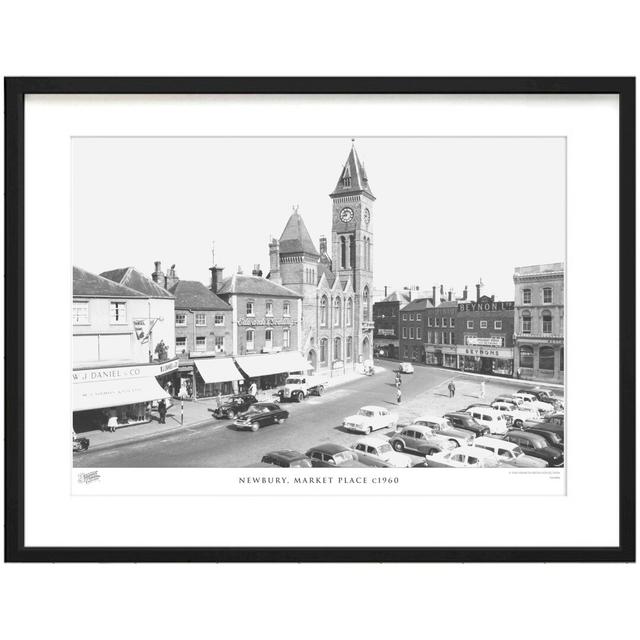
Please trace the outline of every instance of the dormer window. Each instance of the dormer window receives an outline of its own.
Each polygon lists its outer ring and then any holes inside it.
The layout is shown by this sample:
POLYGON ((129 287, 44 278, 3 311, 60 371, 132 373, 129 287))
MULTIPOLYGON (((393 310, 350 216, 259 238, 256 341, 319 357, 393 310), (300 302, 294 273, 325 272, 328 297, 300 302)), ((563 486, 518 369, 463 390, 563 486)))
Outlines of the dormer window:
POLYGON ((343 179, 343 186, 348 187, 352 186, 351 185, 351 177, 345 176, 343 179))

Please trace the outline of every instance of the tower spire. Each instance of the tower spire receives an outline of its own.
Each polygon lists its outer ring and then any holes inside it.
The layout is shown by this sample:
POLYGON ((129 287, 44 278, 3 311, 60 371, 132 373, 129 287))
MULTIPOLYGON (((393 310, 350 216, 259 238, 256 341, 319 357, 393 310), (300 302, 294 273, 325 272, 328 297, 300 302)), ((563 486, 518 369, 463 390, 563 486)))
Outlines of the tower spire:
POLYGON ((342 195, 363 193, 367 194, 370 198, 374 199, 364 167, 358 156, 355 145, 355 138, 351 138, 352 146, 349 154, 340 174, 336 187, 330 195, 333 197, 342 195))

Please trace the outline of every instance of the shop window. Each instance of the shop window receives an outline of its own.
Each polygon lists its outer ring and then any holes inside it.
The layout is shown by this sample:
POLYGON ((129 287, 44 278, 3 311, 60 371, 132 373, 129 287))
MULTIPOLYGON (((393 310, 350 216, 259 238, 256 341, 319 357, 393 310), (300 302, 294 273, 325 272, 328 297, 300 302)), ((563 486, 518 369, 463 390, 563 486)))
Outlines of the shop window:
POLYGON ((346 342, 346 359, 349 360, 352 358, 352 349, 353 341, 351 336, 348 336, 346 342))
POLYGON ((246 306, 246 315, 249 316, 254 316, 255 306, 253 301, 247 301, 246 306))
POLYGON ((196 339, 195 351, 197 351, 202 352, 206 350, 206 337, 202 336, 197 336, 196 339))
POLYGON ((524 368, 533 368, 533 348, 529 346, 521 346, 519 352, 520 366, 524 368))
POLYGON ((246 332, 246 348, 249 352, 255 348, 255 330, 249 328, 246 332))
POLYGON ((552 371, 554 370, 554 364, 555 356, 553 347, 540 347, 539 354, 539 370, 552 371))
POLYGON ((89 324, 89 302, 81 302, 73 301, 72 316, 74 326, 75 325, 84 325, 89 324))
POLYGON ((334 301, 334 326, 337 327, 341 326, 341 300, 338 296, 334 301))
POLYGON ((527 288, 522 290, 522 303, 525 304, 531 304, 531 289, 527 288))
POLYGON ((283 348, 289 348, 290 346, 290 330, 288 329, 284 329, 283 332, 283 348))
POLYGON ((542 327, 543 333, 548 334, 552 334, 552 316, 550 312, 546 311, 542 315, 542 327))
POLYGON ((328 311, 327 306, 328 304, 326 295, 321 298, 320 309, 320 322, 321 326, 327 326, 327 321, 328 311))
POLYGON ((486 329, 487 327, 487 321, 485 320, 481 320, 480 323, 480 329, 486 329))
POLYGON ((265 314, 268 318, 273 316, 273 303, 272 301, 268 301, 269 302, 266 302, 265 310, 265 314))
POLYGON ((283 303, 283 316, 286 317, 290 317, 290 302, 286 301, 284 302, 283 303))
POLYGON ((267 349, 271 349, 273 345, 273 330, 271 329, 266 329, 265 332, 265 348, 267 349))
POLYGON ((214 317, 214 322, 215 326, 224 326, 224 315, 222 314, 216 314, 214 317))
POLYGON ((340 337, 336 337, 335 339, 334 337, 334 344, 333 349, 334 347, 333 359, 336 360, 341 360, 342 358, 342 342, 340 337))
POLYGON ((546 304, 551 304, 553 299, 552 292, 552 288, 550 287, 544 287, 542 291, 543 297, 543 303, 546 304))
POLYGON ((223 352, 224 350, 224 337, 222 336, 215 336, 214 341, 215 346, 215 350, 218 352, 223 352))
POLYGON ((110 320, 111 324, 126 324, 127 321, 126 316, 126 302, 110 302, 110 320))
POLYGON ((521 321, 521 326, 522 334, 531 334, 531 316, 528 312, 524 312, 522 316, 521 321))
POLYGON ((328 342, 327 338, 322 338, 320 341, 320 362, 324 364, 328 363, 327 362, 327 348, 328 342))
POLYGON ((349 298, 346 303, 346 323, 347 327, 352 325, 353 313, 353 304, 352 299, 349 298))
POLYGON ((502 321, 500 320, 495 320, 494 323, 494 330, 502 330, 502 321))
POLYGON ((176 352, 180 353, 184 353, 186 350, 186 337, 176 337, 176 352))
POLYGON ((195 318, 195 322, 196 326, 205 326, 206 324, 205 314, 203 313, 196 313, 195 318))
POLYGON ((467 329, 474 329, 474 321, 472 320, 467 320, 467 324, 466 325, 467 329))

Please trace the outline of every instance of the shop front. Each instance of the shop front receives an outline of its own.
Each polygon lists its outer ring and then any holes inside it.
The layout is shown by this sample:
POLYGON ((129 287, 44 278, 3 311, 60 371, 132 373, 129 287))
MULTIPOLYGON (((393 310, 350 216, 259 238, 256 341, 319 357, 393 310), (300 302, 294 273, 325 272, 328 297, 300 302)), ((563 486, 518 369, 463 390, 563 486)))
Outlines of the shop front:
POLYGON ((443 356, 441 348, 433 346, 426 346, 425 349, 426 360, 426 364, 431 365, 438 366, 442 366, 443 356))
POLYGON ((308 372, 311 368, 310 364, 298 351, 285 352, 235 357, 237 364, 244 374, 244 382, 243 386, 246 390, 252 382, 256 383, 258 389, 267 390, 283 385, 289 373, 308 372))
POLYGON ((244 379, 231 357, 218 357, 216 358, 206 358, 195 360, 196 393, 198 398, 230 395, 238 391, 238 381, 244 379))
POLYGON ((160 385, 156 377, 168 374, 176 368, 177 360, 161 364, 133 364, 111 367, 74 370, 72 374, 73 392, 73 428, 76 433, 99 429, 112 429, 150 422, 152 403, 170 398, 170 394, 160 385))
POLYGON ((465 371, 490 375, 498 375, 512 377, 514 369, 514 359, 513 348, 502 348, 486 346, 467 346, 457 346, 458 369, 465 371))
POLYGON ((441 348, 442 356, 442 366, 448 368, 456 369, 458 364, 457 351, 455 345, 445 346, 444 344, 441 348))

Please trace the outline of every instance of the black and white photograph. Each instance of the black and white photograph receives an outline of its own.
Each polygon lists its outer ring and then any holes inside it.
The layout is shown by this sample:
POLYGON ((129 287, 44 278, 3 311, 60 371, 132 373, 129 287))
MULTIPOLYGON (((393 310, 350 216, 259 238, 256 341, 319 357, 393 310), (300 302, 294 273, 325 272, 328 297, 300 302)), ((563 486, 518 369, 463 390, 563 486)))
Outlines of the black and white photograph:
POLYGON ((80 137, 72 139, 72 213, 73 293, 72 308, 73 466, 77 469, 198 467, 251 469, 359 469, 364 477, 383 468, 413 469, 412 474, 433 474, 432 468, 557 470, 565 467, 566 416, 564 331, 566 212, 566 139, 562 137, 324 137, 80 137))

